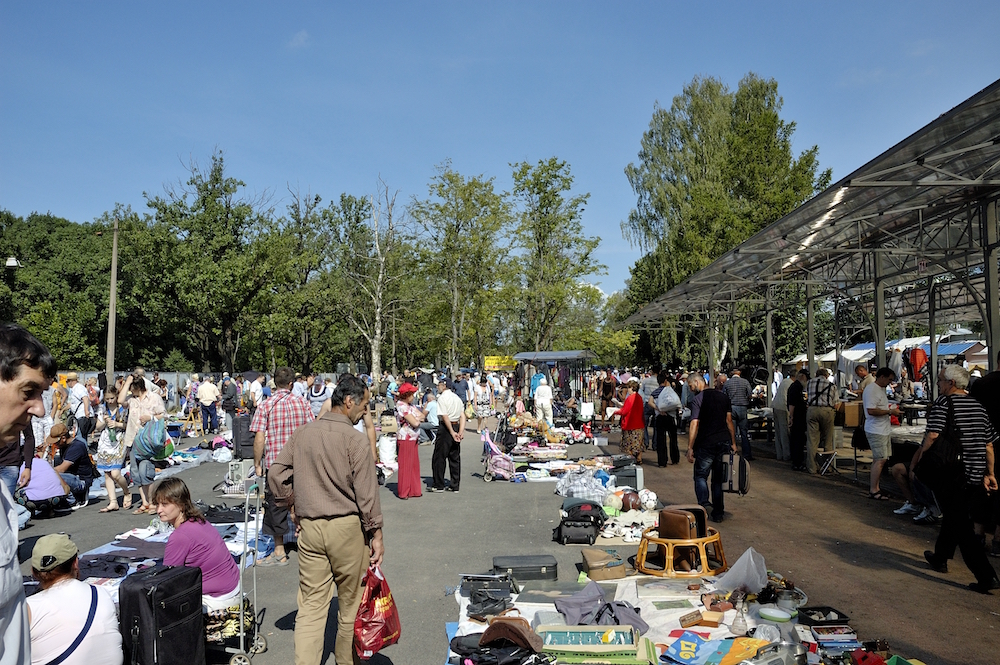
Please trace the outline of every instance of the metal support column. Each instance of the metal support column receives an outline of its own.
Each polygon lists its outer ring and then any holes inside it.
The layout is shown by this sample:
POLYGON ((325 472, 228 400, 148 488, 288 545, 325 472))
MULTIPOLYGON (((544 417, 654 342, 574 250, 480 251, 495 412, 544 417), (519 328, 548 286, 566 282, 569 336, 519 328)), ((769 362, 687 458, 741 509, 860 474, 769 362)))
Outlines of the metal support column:
POLYGON ((885 350, 886 334, 885 311, 885 290, 882 284, 882 264, 881 253, 875 253, 873 257, 875 278, 874 282, 875 292, 874 304, 875 312, 875 359, 877 368, 885 367, 885 350))
POLYGON ((766 383, 767 395, 767 400, 766 405, 770 405, 774 397, 772 388, 774 367, 773 354, 772 310, 771 303, 771 290, 768 286, 766 293, 765 337, 765 364, 767 368, 768 378, 766 383))
POLYGON ((937 384, 936 385, 937 374, 938 340, 936 318, 936 286, 932 279, 929 289, 928 306, 928 317, 930 341, 930 352, 928 378, 928 390, 932 401, 938 397, 937 384))
POLYGON ((732 350, 733 366, 734 368, 739 367, 739 335, 738 331, 739 325, 739 321, 737 315, 737 303, 732 303, 732 312, 731 316, 733 324, 733 329, 732 342, 733 346, 732 350))
POLYGON ((709 332, 708 365, 709 363, 708 373, 711 381, 713 384, 717 373, 716 366, 716 354, 717 332, 713 318, 710 313, 707 317, 709 332))
POLYGON ((998 208, 1000 202, 994 200, 983 204, 980 214, 982 231, 985 284, 985 302, 987 315, 986 328, 986 340, 988 344, 988 363, 991 371, 999 371, 997 356, 1000 351, 1000 271, 997 266, 1000 259, 1000 229, 998 229, 998 208))
POLYGON ((807 358, 809 371, 811 376, 815 375, 817 368, 817 363, 815 357, 815 346, 814 323, 813 309, 812 284, 806 284, 806 312, 807 334, 807 358))
POLYGON ((841 362, 843 349, 842 346, 840 324, 840 300, 834 302, 835 349, 836 360, 835 375, 835 384, 838 388, 843 387, 848 384, 844 380, 843 373, 841 369, 841 362))

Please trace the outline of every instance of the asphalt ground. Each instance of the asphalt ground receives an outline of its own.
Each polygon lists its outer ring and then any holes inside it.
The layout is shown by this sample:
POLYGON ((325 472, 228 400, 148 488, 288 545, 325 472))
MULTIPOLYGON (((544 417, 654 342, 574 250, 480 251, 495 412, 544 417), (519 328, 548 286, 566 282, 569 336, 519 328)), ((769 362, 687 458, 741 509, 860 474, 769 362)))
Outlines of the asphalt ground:
MULTIPOLYGON (((948 574, 932 572, 921 554, 932 547, 938 528, 914 525, 909 517, 891 513, 901 502, 868 500, 866 472, 857 485, 850 471, 839 477, 810 477, 768 457, 769 445, 757 440, 748 496, 727 495, 725 521, 719 526, 730 565, 750 545, 763 555, 769 568, 791 579, 809 595, 810 605, 826 605, 845 612, 863 640, 884 638, 895 653, 943 665, 998 662, 997 649, 1000 644, 1000 595, 984 596, 964 588, 974 579, 957 554, 948 574)), ((560 582, 576 579, 581 548, 551 542, 561 499, 553 494, 554 483, 483 482, 480 438, 470 431, 462 444, 462 480, 460 493, 430 494, 405 501, 396 499, 394 477, 381 491, 386 552, 383 567, 401 616, 402 639, 370 662, 399 665, 444 663, 447 646, 444 623, 459 618, 453 592, 462 573, 488 571, 496 555, 551 554, 558 560, 560 582)), ((252 658, 254 663, 287 665, 292 662, 297 580, 297 555, 292 549, 290 566, 261 568, 257 572, 258 606, 264 610, 262 630, 270 649, 252 658)), ((70 534, 83 552, 103 544, 127 529, 148 524, 150 518, 122 512, 99 514, 103 501, 66 516, 32 522, 21 534, 20 557, 24 573, 30 575, 30 550, 38 536, 61 531, 70 534)), ((646 455, 645 482, 666 503, 694 503, 692 468, 687 462, 661 469, 648 463, 655 455, 646 455)), ((208 462, 181 474, 195 497, 211 503, 238 503, 211 492, 227 471, 225 465, 208 462)), ((332 604, 325 658, 332 664, 336 602, 332 604)), ((421 446, 421 474, 429 482, 431 446, 421 446)), ((574 446, 571 454, 596 451, 593 446, 574 446)), ((638 546, 618 546, 621 554, 634 555, 638 546)), ((614 434, 608 452, 618 452, 614 434)))

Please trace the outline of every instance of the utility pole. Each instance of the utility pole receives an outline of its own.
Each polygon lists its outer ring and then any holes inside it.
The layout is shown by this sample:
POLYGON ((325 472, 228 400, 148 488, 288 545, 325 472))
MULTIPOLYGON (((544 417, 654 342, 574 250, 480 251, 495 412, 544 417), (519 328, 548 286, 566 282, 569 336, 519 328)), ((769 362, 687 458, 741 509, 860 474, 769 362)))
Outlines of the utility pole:
POLYGON ((117 279, 118 244, 119 220, 117 213, 114 218, 112 255, 110 285, 109 310, 107 343, 106 360, 106 374, 108 385, 114 385, 115 357, 116 321, 117 279))

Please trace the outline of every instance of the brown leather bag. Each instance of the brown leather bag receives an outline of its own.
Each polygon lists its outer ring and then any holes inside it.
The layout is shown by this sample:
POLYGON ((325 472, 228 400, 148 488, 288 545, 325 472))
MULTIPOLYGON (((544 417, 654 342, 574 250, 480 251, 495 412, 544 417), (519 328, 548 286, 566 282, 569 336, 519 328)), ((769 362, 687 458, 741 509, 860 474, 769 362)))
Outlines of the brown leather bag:
POLYGON ((661 538, 688 540, 707 536, 707 513, 701 506, 674 505, 666 507, 660 511, 658 531, 661 538))
POLYGON ((489 626, 500 622, 515 624, 530 632, 532 632, 531 626, 527 620, 520 615, 520 611, 516 608, 509 608, 494 616, 489 618, 489 626), (517 615, 509 614, 516 611, 517 615))

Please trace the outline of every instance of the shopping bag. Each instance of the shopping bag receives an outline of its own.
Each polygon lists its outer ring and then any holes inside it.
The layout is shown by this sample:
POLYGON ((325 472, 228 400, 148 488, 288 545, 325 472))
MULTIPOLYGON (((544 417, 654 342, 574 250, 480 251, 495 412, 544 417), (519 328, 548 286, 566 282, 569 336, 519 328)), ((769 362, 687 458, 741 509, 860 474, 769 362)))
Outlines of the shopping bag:
POLYGON ((136 435, 133 443, 137 456, 141 459, 147 459, 163 460, 174 453, 173 441, 167 436, 165 420, 154 418, 145 424, 136 435))
POLYGON ((355 651, 361 659, 366 660, 385 647, 394 644, 399 640, 401 629, 399 615, 387 583, 378 565, 373 565, 366 572, 362 582, 362 598, 355 622, 354 635, 355 651))

